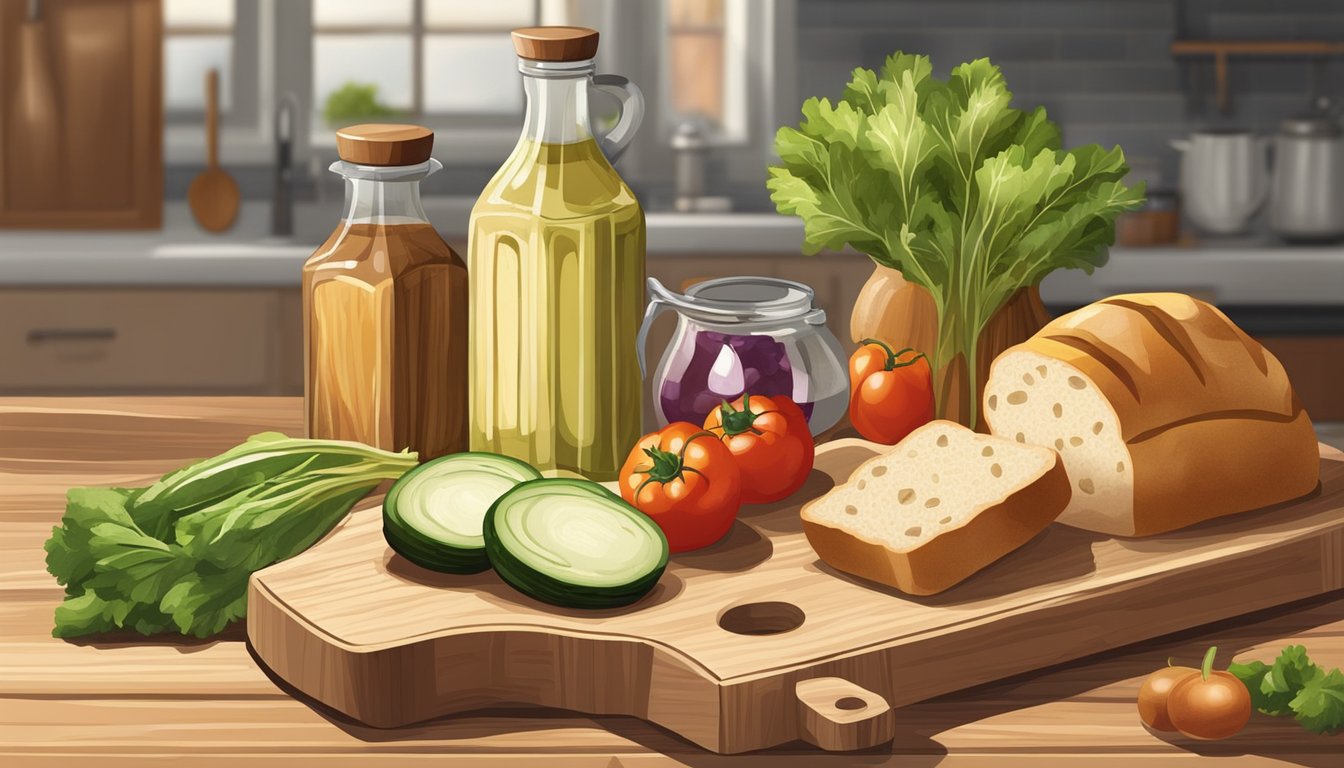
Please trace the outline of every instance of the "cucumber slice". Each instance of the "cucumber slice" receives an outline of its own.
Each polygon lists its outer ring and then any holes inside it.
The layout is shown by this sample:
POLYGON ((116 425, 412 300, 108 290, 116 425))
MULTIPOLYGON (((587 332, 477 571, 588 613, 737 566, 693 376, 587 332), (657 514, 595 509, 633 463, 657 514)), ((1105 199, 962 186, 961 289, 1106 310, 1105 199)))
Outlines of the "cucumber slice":
POLYGON ((476 573, 491 567, 484 549, 482 526, 487 511, 496 500, 519 483, 542 477, 536 469, 521 461, 491 453, 465 452, 446 456, 425 463, 406 472, 388 492, 383 505, 384 535, 390 546, 409 561, 432 570, 451 573, 476 573))
POLYGON ((547 603, 572 608, 602 608, 626 605, 639 600, 655 586, 667 565, 669 549, 665 535, 651 519, 603 487, 590 481, 555 478, 525 481, 503 495, 488 511, 483 530, 487 555, 501 578, 521 592, 547 603))

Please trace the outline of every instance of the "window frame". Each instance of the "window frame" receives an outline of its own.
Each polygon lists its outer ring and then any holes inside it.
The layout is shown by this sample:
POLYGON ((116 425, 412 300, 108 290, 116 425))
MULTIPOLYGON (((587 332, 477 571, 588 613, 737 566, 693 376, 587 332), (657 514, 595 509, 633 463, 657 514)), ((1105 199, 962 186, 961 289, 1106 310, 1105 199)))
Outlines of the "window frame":
MULTIPOLYGON (((163 33, 165 48, 170 37, 187 38, 195 36, 217 36, 228 34, 231 38, 228 109, 219 109, 219 121, 222 128, 257 126, 261 111, 262 73, 259 41, 262 5, 270 5, 269 0, 234 0, 234 22, 232 27, 169 27, 165 21, 163 33)), ((198 126, 204 122, 204 109, 172 109, 165 104, 164 121, 166 126, 198 126)))
MULTIPOLYGON (((406 25, 399 23, 374 26, 352 25, 319 25, 314 22, 310 2, 308 17, 311 37, 315 45, 317 36, 321 34, 336 34, 350 36, 386 34, 405 34, 411 38, 411 105, 406 115, 407 119, 431 128, 451 130, 458 127, 478 129, 517 124, 525 107, 514 110, 494 112, 426 112, 424 108, 424 53, 426 36, 444 34, 462 35, 481 34, 506 34, 517 28, 516 24, 463 26, 428 24, 425 20, 425 0, 411 0, 411 18, 406 25)), ((308 94, 316 141, 320 115, 319 95, 313 90, 308 94)), ((530 24, 540 23, 543 11, 543 0, 530 0, 532 7, 530 24)), ((309 55, 309 68, 313 68, 315 56, 309 55)))

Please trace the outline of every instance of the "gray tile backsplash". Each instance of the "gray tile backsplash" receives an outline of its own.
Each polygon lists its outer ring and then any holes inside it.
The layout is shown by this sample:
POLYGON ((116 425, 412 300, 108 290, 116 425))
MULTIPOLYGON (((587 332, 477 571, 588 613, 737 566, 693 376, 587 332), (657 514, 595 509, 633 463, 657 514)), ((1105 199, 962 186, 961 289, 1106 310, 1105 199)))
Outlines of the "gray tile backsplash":
POLYGON ((1122 144, 1134 170, 1162 188, 1175 186, 1177 157, 1167 141, 1204 126, 1242 125, 1265 133, 1273 130, 1279 119, 1307 108, 1314 79, 1322 93, 1344 102, 1344 58, 1314 64, 1302 58, 1232 59, 1229 69, 1233 111, 1225 116, 1214 108, 1212 62, 1205 59, 1173 60, 1168 47, 1175 37, 1246 39, 1344 39, 1344 0, 907 0, 798 0, 799 97, 838 96, 855 65, 876 68, 894 50, 929 54, 939 77, 964 60, 987 55, 1002 67, 1019 106, 1043 105, 1062 126, 1066 144, 1122 144))

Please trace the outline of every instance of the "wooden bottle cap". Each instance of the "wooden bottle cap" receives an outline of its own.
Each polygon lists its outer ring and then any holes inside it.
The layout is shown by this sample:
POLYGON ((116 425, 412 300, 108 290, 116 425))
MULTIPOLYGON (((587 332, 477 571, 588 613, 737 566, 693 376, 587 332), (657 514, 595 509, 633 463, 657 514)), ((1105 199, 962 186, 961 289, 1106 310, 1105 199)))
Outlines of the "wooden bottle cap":
POLYGON ((413 165, 427 162, 431 157, 434 135, 432 131, 424 127, 404 124, 361 124, 340 129, 336 133, 338 155, 342 160, 362 165, 383 166, 413 165))
POLYGON ((512 33, 512 38, 517 55, 530 60, 562 62, 591 59, 596 55, 600 33, 590 28, 566 26, 541 26, 515 29, 512 33))

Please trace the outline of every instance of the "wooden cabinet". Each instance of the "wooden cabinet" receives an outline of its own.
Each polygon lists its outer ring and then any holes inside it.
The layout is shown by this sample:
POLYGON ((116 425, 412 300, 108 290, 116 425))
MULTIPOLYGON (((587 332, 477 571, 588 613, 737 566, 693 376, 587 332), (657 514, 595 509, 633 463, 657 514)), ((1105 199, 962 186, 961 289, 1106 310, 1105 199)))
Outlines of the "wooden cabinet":
POLYGON ((278 375, 285 357, 280 292, 275 290, 221 289, 80 289, 3 289, 0 298, 0 394, 91 394, 114 393, 246 394, 282 393, 290 389, 278 375))
POLYGON ((71 228, 158 228, 161 222, 163 177, 162 26, 160 0, 49 0, 31 4, 39 10, 35 19, 27 16, 28 3, 12 0, 0 4, 0 227, 71 228))

